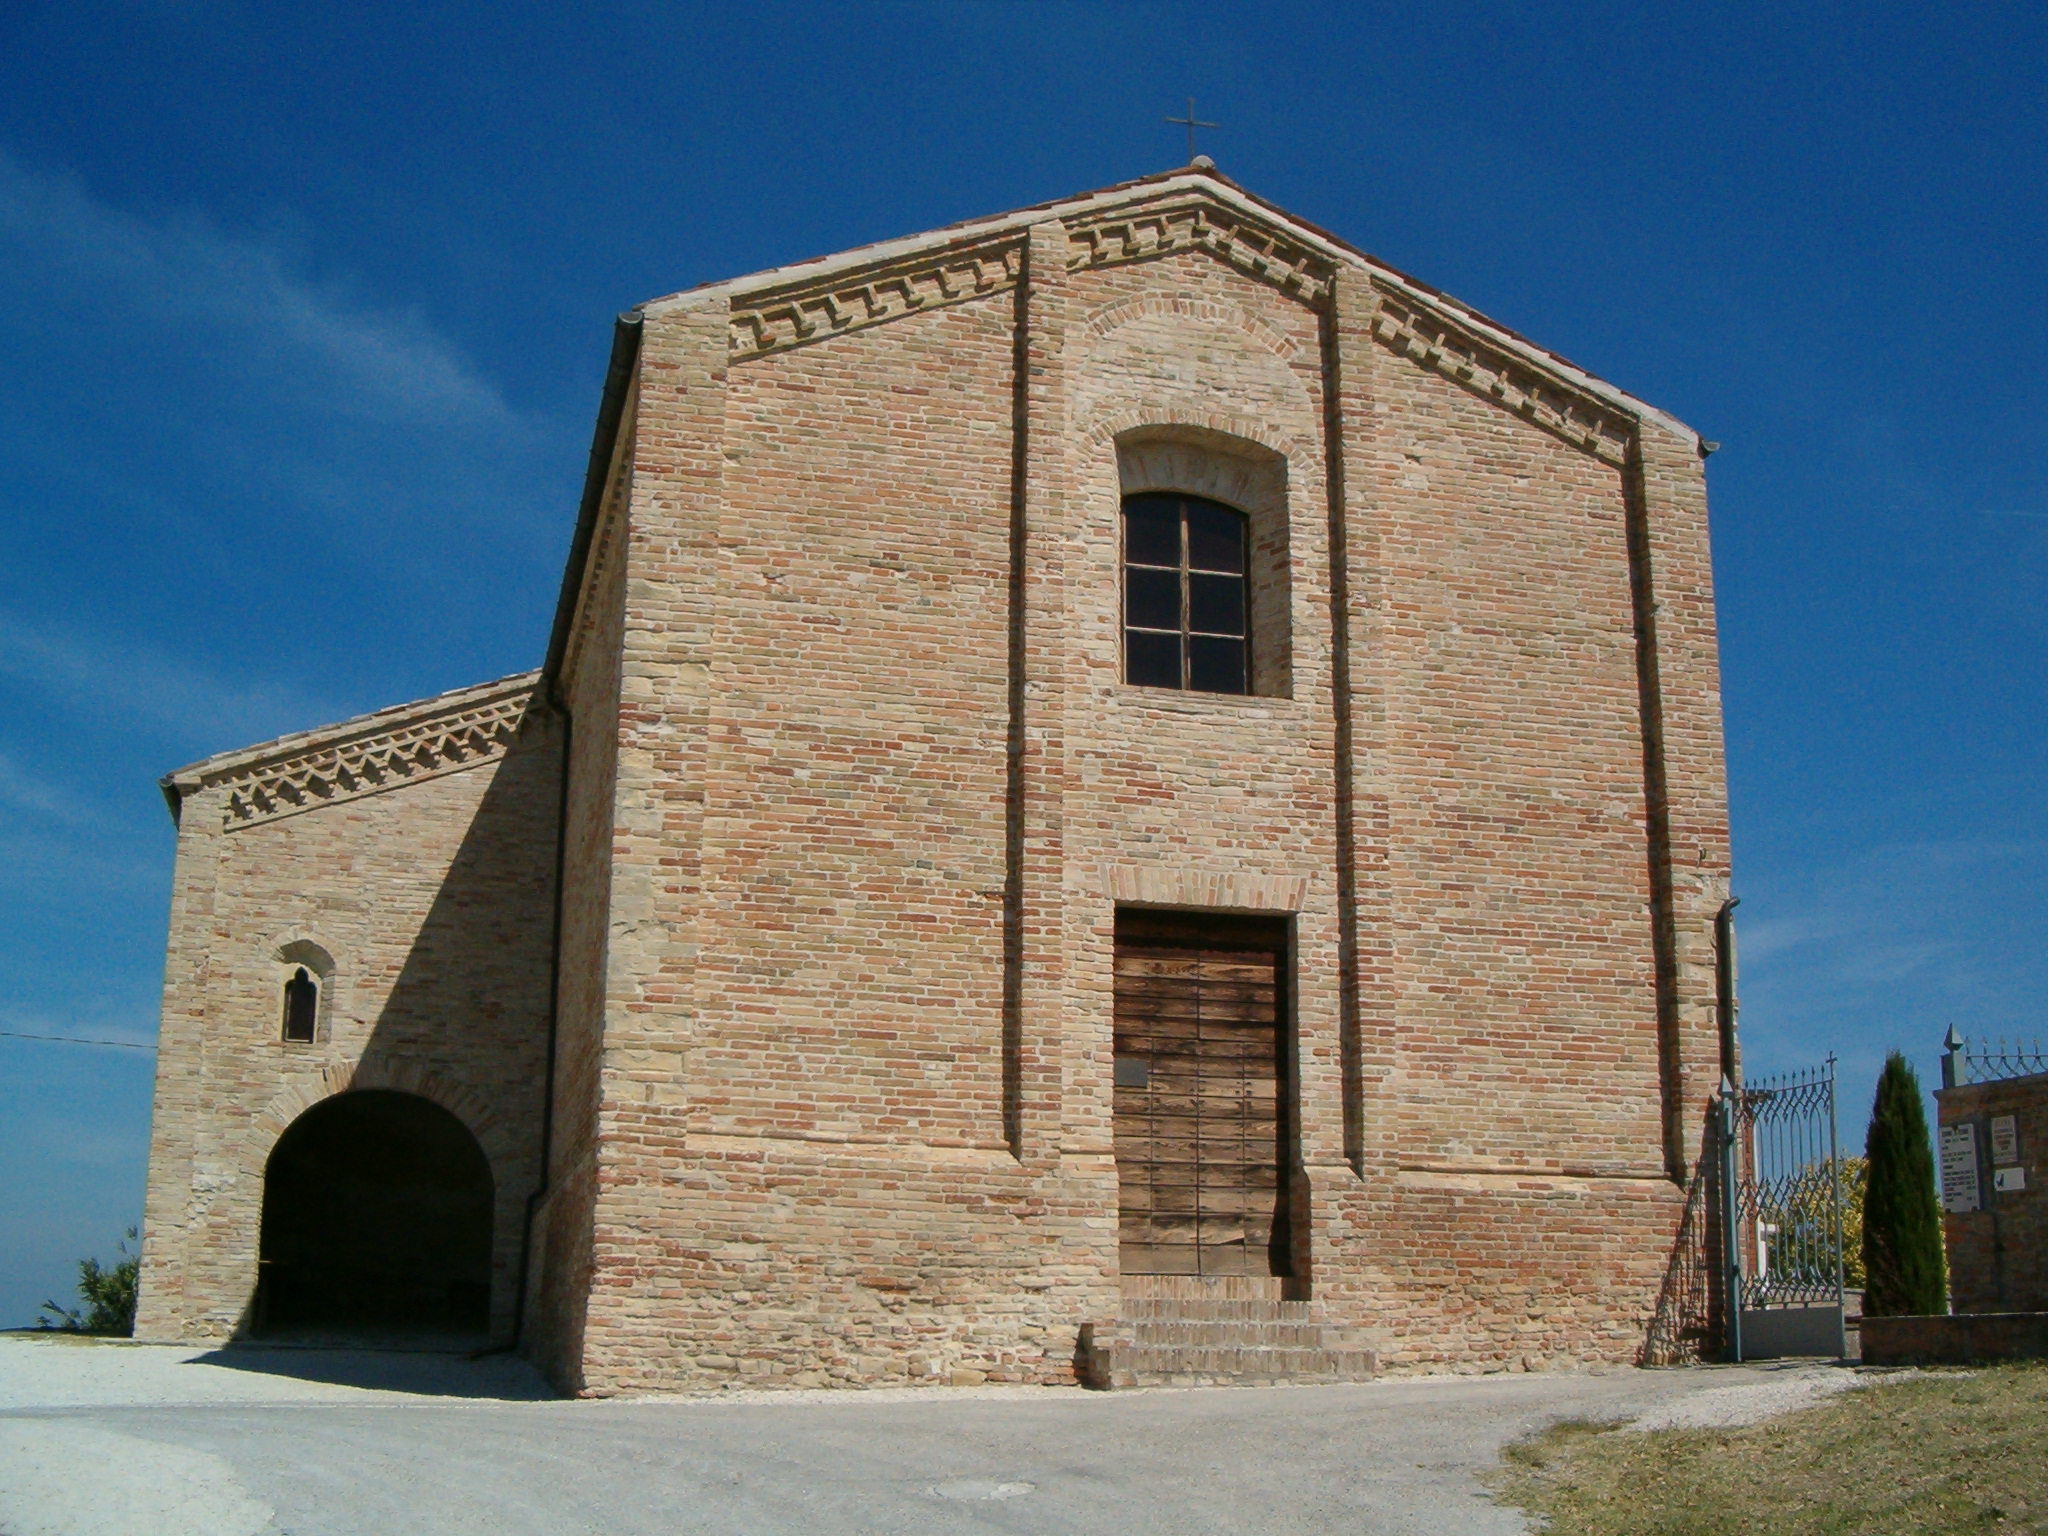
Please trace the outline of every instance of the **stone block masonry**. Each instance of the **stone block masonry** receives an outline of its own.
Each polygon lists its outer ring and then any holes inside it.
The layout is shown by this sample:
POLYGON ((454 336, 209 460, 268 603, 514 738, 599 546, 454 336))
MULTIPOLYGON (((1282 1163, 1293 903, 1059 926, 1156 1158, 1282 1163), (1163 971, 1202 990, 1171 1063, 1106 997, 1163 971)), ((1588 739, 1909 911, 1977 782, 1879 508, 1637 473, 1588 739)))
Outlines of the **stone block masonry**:
MULTIPOLYGON (((518 993, 518 1072, 461 1068, 525 1159, 499 1185, 535 1207, 493 1295, 501 1327, 523 1285, 522 1343, 566 1388, 592 1394, 763 1384, 1075 1380, 1089 1338, 1116 1339, 1135 1297, 1119 1253, 1111 1020, 1118 908, 1280 918, 1288 931, 1282 1152, 1292 1245, 1256 1324, 1325 1370, 1482 1370, 1637 1357, 1672 1256, 1713 1081, 1712 922, 1730 873, 1702 453, 1684 426, 1206 171, 1188 171, 650 302, 623 321, 580 527, 535 704, 521 933, 499 933, 497 906, 468 907, 518 993), (1123 682, 1120 498, 1149 490, 1210 497, 1244 512, 1250 529, 1252 693, 1217 696, 1123 682)), ((217 864, 218 813, 180 867, 160 1107, 151 1210, 190 1201, 195 1151, 264 1091, 253 1076, 200 1107, 188 1078, 240 1007, 195 981, 222 933, 248 947, 261 870, 217 864)), ((1205 1380, 1232 1360, 1283 1376, 1266 1335, 1234 1342, 1191 1313, 1205 1380)), ((196 1282, 183 1240, 152 1238, 146 1288, 166 1298, 196 1282)), ((334 906, 362 902, 372 864, 331 859, 306 887, 334 906)), ((457 818, 421 785, 385 796, 391 837, 413 816, 457 818)), ((253 1252, 243 1205, 213 1223, 220 1251, 253 1252)), ((203 1287, 223 1328, 242 1272, 229 1265, 203 1287)))

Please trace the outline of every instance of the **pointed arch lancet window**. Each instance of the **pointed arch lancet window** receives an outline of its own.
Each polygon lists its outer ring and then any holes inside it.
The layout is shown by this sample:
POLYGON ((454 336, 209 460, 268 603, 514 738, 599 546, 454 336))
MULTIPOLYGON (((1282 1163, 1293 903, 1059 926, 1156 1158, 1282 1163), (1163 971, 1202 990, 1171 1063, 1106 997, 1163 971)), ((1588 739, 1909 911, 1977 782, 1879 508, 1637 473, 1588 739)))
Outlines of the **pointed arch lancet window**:
POLYGON ((1125 681, 1134 685, 1240 695, 1250 692, 1247 517, 1233 508, 1195 496, 1147 492, 1124 499, 1124 639, 1125 681))
POLYGON ((304 966, 299 966, 283 986, 282 1040, 292 1043, 310 1043, 315 1040, 319 992, 319 984, 304 966))

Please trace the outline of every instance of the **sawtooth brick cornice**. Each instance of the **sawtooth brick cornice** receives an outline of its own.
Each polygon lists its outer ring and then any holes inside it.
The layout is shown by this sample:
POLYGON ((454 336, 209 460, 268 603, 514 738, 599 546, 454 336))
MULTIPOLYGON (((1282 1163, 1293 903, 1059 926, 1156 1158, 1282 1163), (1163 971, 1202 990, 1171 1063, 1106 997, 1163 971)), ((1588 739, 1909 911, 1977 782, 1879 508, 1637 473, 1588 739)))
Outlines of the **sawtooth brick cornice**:
POLYGON ((1131 208, 1090 211, 1065 221, 1070 239, 1069 269, 1078 270, 1123 264, 1192 249, 1204 251, 1318 310, 1327 307, 1338 263, 1273 222, 1259 219, 1208 196, 1190 195, 1131 208))
MULTIPOLYGON (((911 313, 1014 286, 1027 231, 1033 223, 1061 222, 1078 248, 1071 261, 1081 268, 1136 261, 1177 249, 1200 248, 1320 309, 1329 308, 1333 274, 1358 268, 1377 289, 1451 334, 1475 372, 1489 372, 1503 384, 1497 392, 1484 382, 1480 390, 1584 447, 1587 426, 1601 439, 1615 436, 1575 408, 1583 400, 1592 415, 1627 424, 1625 437, 1652 417, 1680 435, 1697 435, 1683 423, 1414 278, 1241 187, 1213 168, 1188 168, 706 285, 646 302, 642 314, 719 298, 730 304, 734 358, 755 358, 911 313), (1520 376, 1542 379, 1542 389, 1526 388, 1520 376), (1554 398, 1561 390, 1572 399, 1560 408, 1554 398), (1483 369, 1473 351, 1490 355, 1483 369)), ((1426 328, 1415 330, 1425 360, 1434 341, 1426 328)), ((1595 442, 1591 450, 1611 460, 1614 444, 1595 442)), ((1472 384, 1453 363, 1451 375, 1472 384)))
POLYGON ((1424 304, 1410 292, 1375 277, 1376 306, 1371 325, 1373 337, 1393 353, 1440 374, 1612 465, 1625 466, 1639 422, 1589 391, 1577 389, 1489 342, 1481 333, 1424 304))
POLYGON ((1011 231, 998 239, 929 252, 866 269, 734 296, 731 312, 731 357, 737 362, 1014 288, 1022 270, 1024 240, 1011 231))
POLYGON ((182 797, 201 789, 222 789, 222 824, 230 831, 475 766, 502 756, 518 733, 535 688, 537 676, 530 673, 411 704, 202 762, 168 777, 165 785, 182 797))
MULTIPOLYGON (((731 357, 741 362, 1016 287, 1021 273, 1025 241, 1014 227, 966 244, 895 253, 876 264, 733 293, 730 314, 731 357)), ((1444 376, 1608 463, 1625 464, 1638 418, 1458 316, 1414 288, 1368 266, 1376 301, 1372 335, 1391 351, 1444 376)), ((1197 249, 1319 311, 1328 309, 1337 274, 1347 263, 1284 226, 1198 189, 1132 204, 1084 208, 1061 219, 1069 236, 1068 270, 1079 271, 1137 262, 1197 249)))
MULTIPOLYGON (((984 241, 905 255, 872 266, 734 294, 731 303, 731 357, 739 362, 1013 288, 1020 277, 1025 243, 1020 230, 1008 230, 984 241)), ((1337 261, 1272 223, 1198 193, 1138 206, 1086 211, 1065 221, 1071 241, 1070 270, 1118 265, 1191 249, 1201 250, 1317 309, 1327 305, 1337 261)))

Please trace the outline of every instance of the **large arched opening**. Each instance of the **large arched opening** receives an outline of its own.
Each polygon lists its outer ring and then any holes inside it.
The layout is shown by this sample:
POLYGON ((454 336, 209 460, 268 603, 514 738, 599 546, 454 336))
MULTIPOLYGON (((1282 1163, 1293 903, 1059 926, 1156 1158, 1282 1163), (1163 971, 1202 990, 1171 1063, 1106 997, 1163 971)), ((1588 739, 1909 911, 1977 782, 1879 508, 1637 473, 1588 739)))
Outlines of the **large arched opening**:
POLYGON ((346 1091, 308 1109, 282 1135, 266 1164, 255 1331, 265 1335, 479 1335, 489 1331, 493 1182, 487 1158, 468 1129, 449 1111, 420 1096, 383 1089, 346 1091))

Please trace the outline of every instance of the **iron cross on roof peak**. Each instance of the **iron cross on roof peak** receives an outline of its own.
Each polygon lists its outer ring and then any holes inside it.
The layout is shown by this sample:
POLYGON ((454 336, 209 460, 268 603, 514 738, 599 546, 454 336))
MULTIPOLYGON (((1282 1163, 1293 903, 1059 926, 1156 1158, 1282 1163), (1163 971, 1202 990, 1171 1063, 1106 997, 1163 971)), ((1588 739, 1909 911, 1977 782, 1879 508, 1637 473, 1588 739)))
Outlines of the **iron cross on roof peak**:
POLYGON ((1202 127, 1216 128, 1218 124, 1200 120, 1195 117, 1195 99, 1191 97, 1187 99, 1187 116, 1179 119, 1169 117, 1165 119, 1166 123, 1186 127, 1188 136, 1188 152, 1190 165, 1199 164, 1207 161, 1207 157, 1198 157, 1196 153, 1195 130, 1202 127))

